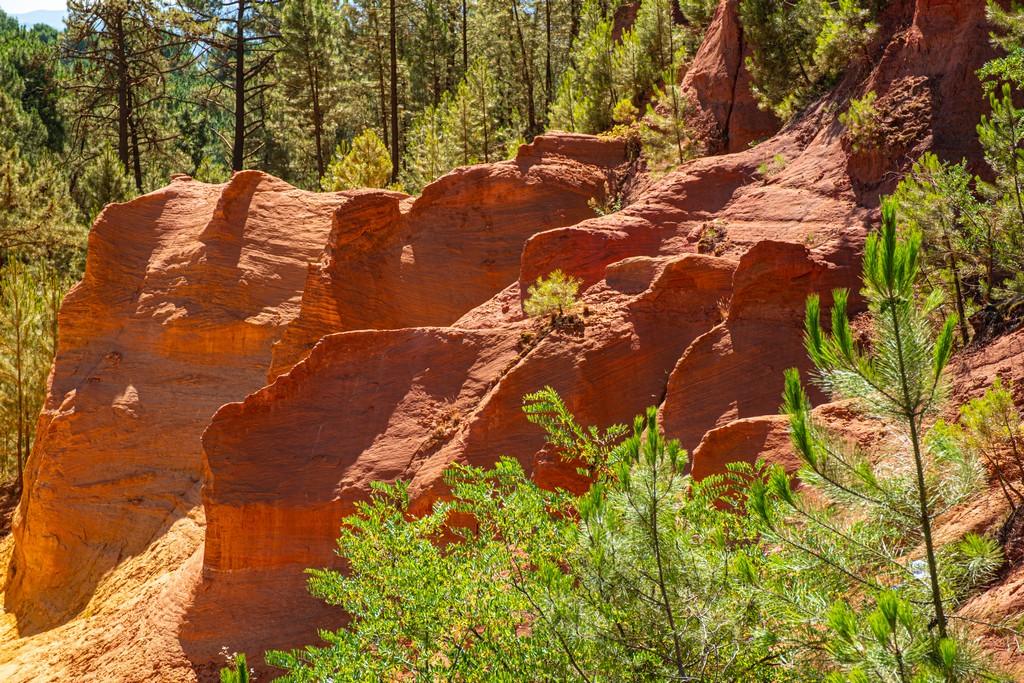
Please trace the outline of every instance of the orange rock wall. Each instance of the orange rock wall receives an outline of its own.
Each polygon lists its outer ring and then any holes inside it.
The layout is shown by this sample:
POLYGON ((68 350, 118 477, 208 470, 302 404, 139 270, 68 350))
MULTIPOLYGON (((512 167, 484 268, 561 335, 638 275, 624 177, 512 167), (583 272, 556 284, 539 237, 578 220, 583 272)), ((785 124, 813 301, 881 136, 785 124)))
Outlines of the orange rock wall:
MULTIPOLYGON (((262 386, 271 345, 297 311, 307 263, 317 256, 329 232, 331 216, 342 197, 300 192, 266 174, 245 171, 221 187, 179 179, 162 190, 126 204, 110 206, 100 215, 90 235, 85 279, 68 294, 60 315, 60 344, 35 447, 28 464, 22 501, 13 525, 14 553, 8 568, 4 610, 17 615, 20 629, 29 632, 65 621, 84 607, 107 572, 126 559, 142 552, 176 522, 194 515, 204 475, 199 438, 215 409, 262 386)), ((180 548, 178 554, 186 558, 193 548, 180 548)))
POLYGON ((747 149, 750 144, 768 139, 780 129, 781 123, 772 113, 760 109, 750 89, 751 77, 744 60, 752 54, 736 12, 740 0, 721 0, 710 28, 692 64, 688 68, 682 83, 683 90, 699 110, 695 123, 705 128, 709 136, 709 144, 712 149, 732 153, 747 149))
POLYGON ((271 379, 304 357, 322 336, 339 331, 447 325, 486 301, 517 279, 523 242, 536 232, 573 224, 595 215, 590 202, 604 201, 608 188, 616 185, 616 169, 626 161, 623 142, 565 133, 541 137, 522 148, 514 161, 459 169, 426 187, 415 201, 396 193, 367 192, 354 194, 338 211, 322 260, 310 266, 301 313, 275 348, 271 379))

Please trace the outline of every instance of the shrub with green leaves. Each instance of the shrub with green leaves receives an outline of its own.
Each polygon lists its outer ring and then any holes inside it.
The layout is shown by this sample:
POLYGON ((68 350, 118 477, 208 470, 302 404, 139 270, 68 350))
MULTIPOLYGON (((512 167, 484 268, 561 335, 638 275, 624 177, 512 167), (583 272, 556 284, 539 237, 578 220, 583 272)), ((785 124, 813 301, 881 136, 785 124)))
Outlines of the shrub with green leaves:
POLYGON ((250 680, 249 671, 245 654, 235 654, 231 665, 220 670, 220 683, 249 683, 250 680))
POLYGON ((324 187, 330 191, 335 191, 364 188, 381 188, 387 186, 390 179, 392 167, 388 150, 376 132, 371 129, 366 129, 349 144, 344 144, 339 146, 323 180, 324 187))
POLYGON ((268 653, 267 662, 288 669, 287 681, 389 681, 412 675, 413 680, 529 681, 531 672, 542 668, 556 670, 569 666, 536 620, 542 617, 530 601, 544 599, 546 583, 557 583, 556 560, 564 555, 573 528, 570 522, 548 511, 563 504, 557 497, 540 490, 526 478, 517 462, 503 459, 490 471, 458 466, 445 476, 454 500, 437 504, 429 515, 410 520, 407 485, 375 484, 371 500, 358 505, 358 513, 347 519, 337 549, 348 565, 347 574, 324 570, 312 571, 311 593, 345 610, 352 617, 348 629, 323 634, 329 646, 290 653, 268 653), (460 513, 474 516, 470 526, 453 528, 455 543, 443 544, 451 517, 460 513))
POLYGON ((1018 509, 1024 502, 1024 426, 1010 390, 1004 386, 998 377, 982 397, 973 399, 967 404, 960 407, 960 423, 949 427, 951 435, 965 447, 980 455, 998 482, 1012 510, 1018 509))
POLYGON ((978 309, 986 309, 986 317, 974 331, 984 339, 999 331, 1000 320, 1018 318, 1024 299, 1024 197, 1024 110, 1015 106, 1009 84, 990 95, 991 114, 983 117, 978 127, 979 139, 995 179, 989 183, 967 172, 966 160, 959 163, 941 162, 931 153, 919 160, 895 193, 900 202, 902 217, 924 236, 922 279, 926 287, 945 290, 947 300, 954 302, 960 319, 961 337, 966 342, 969 337, 967 316, 978 309))
POLYGON ((784 155, 780 153, 774 155, 770 161, 766 161, 759 165, 757 171, 767 180, 769 180, 783 171, 787 168, 788 162, 784 155))
POLYGON ((551 315, 563 315, 571 311, 576 305, 579 287, 581 283, 579 279, 566 275, 560 268, 550 273, 547 279, 540 277, 535 284, 528 286, 527 297, 523 304, 524 311, 528 317, 539 317, 551 315))
POLYGON ((627 430, 617 426, 604 431, 579 425, 554 390, 546 389, 526 398, 527 417, 546 428, 552 442, 594 479, 594 486, 582 498, 539 489, 513 459, 503 459, 491 470, 457 466, 445 476, 453 497, 420 519, 409 518, 407 486, 374 484, 374 494, 344 526, 337 550, 347 561, 348 572, 313 571, 312 592, 351 614, 350 627, 324 635, 329 645, 290 653, 268 653, 268 662, 288 669, 285 681, 377 680, 554 681, 780 680, 771 640, 751 636, 761 618, 755 606, 730 587, 737 581, 731 565, 745 546, 754 541, 746 518, 738 513, 722 476, 695 482, 686 473, 685 452, 659 434, 654 408, 636 420, 629 436, 617 446, 627 430), (441 542, 452 533, 456 542, 441 542))
POLYGON ((862 152, 876 147, 880 144, 879 136, 881 124, 880 115, 875 106, 877 96, 874 91, 870 91, 861 98, 852 99, 846 112, 840 114, 839 121, 846 129, 846 135, 854 152, 862 152))

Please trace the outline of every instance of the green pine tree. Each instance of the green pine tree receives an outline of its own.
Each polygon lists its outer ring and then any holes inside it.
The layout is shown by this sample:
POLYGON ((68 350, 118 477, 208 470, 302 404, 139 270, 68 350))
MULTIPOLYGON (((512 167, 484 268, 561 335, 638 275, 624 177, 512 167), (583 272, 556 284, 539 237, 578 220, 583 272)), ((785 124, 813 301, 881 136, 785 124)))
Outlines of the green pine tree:
POLYGON ((323 185, 329 191, 337 191, 364 188, 381 188, 388 185, 391 175, 391 165, 390 156, 386 147, 375 131, 367 128, 348 145, 339 145, 334 158, 327 170, 323 185))
POLYGON ((446 96, 441 107, 429 106, 412 121, 407 138, 407 155, 405 161, 405 168, 402 178, 405 191, 417 193, 426 185, 448 172, 458 164, 455 151, 449 139, 444 120, 444 107, 450 100, 446 96))
MULTIPOLYGON (((280 23, 281 41, 277 74, 280 81, 281 104, 288 112, 295 125, 294 135, 298 138, 311 141, 311 153, 317 185, 321 185, 326 173, 337 130, 340 95, 341 52, 338 42, 341 31, 340 18, 332 0, 285 0, 282 6, 280 23)), ((305 145, 295 144, 294 149, 302 149, 305 145)))
POLYGON ((897 236, 895 202, 884 200, 882 232, 869 236, 864 255, 864 290, 873 327, 869 344, 859 346, 847 315, 848 292, 835 291, 830 334, 822 328, 819 298, 813 295, 807 302, 806 342, 820 385, 893 430, 902 449, 870 456, 817 423, 795 370, 787 371, 784 408, 790 419, 792 441, 804 465, 798 474, 814 495, 794 493, 789 478, 779 469, 763 484, 755 480, 750 490, 750 511, 762 523, 765 540, 780 547, 761 578, 748 573, 759 595, 768 597, 795 642, 817 643, 836 670, 830 680, 914 682, 979 679, 986 667, 969 639, 953 622, 954 610, 975 586, 990 578, 1003 559, 994 541, 971 534, 941 547, 934 536, 935 521, 985 487, 985 476, 977 458, 932 426, 945 394, 944 370, 952 352, 956 320, 949 316, 936 332, 932 320, 939 296, 921 302, 915 291, 920 259, 921 233, 897 236))
POLYGON ((53 271, 37 276, 19 260, 15 259, 8 262, 0 274, 0 342, 0 430, 3 434, 4 470, 9 473, 13 466, 19 491, 22 485, 24 468, 34 442, 36 423, 46 395, 47 379, 57 346, 57 314, 66 288, 53 271))

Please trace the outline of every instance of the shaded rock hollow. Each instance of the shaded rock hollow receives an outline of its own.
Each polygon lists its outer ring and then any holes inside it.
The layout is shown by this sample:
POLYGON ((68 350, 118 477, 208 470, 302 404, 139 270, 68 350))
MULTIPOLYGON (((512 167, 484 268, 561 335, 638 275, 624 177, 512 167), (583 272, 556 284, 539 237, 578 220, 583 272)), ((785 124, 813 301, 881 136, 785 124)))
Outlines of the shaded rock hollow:
MULTIPOLYGON (((913 157, 931 148, 948 157, 979 157, 971 141, 983 98, 970 75, 990 56, 982 2, 891 2, 867 63, 856 65, 835 93, 761 145, 745 146, 778 126, 755 108, 747 90, 733 0, 723 0, 704 46, 684 80, 722 150, 735 153, 685 163, 618 213, 597 218, 587 204, 621 173, 624 150, 618 142, 565 134, 540 137, 512 162, 459 169, 413 198, 380 190, 315 196, 253 171, 215 187, 180 178, 162 191, 106 210, 91 233, 88 271, 61 311, 62 340, 22 503, 2 553, 8 566, 0 635, 0 678, 7 680, 215 680, 222 650, 254 652, 315 642, 315 630, 342 618, 305 594, 303 568, 331 564, 336 528, 374 479, 408 479, 418 511, 446 493, 440 475, 451 462, 486 464, 503 455, 515 456, 544 485, 574 488, 583 483, 544 446, 541 432, 521 418, 521 396, 548 384, 559 390, 583 422, 608 425, 658 404, 666 431, 694 451, 694 473, 709 472, 766 450, 783 462, 787 457, 776 414, 784 367, 805 364, 799 334, 806 294, 857 285, 858 253, 878 202, 913 157), (852 154, 834 117, 845 98, 875 88, 895 129, 906 116, 890 93, 913 93, 918 126, 903 126, 897 154, 852 154), (557 267, 583 280, 585 314, 578 325, 556 328, 521 314, 526 285, 557 267), (786 170, 766 180, 757 167, 781 153, 786 170)), ((825 413, 842 420, 841 406, 825 413)))

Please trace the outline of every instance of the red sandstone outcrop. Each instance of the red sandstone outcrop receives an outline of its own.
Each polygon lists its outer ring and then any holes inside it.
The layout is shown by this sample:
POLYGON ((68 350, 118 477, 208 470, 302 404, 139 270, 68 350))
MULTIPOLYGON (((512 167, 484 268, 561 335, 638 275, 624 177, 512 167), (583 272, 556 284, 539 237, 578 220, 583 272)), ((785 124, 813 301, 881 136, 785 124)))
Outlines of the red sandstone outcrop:
MULTIPOLYGON (((429 186, 417 200, 384 190, 313 196, 259 173, 241 173, 223 187, 180 179, 158 193, 104 211, 92 233, 87 276, 64 303, 61 348, 14 532, 0 550, 10 560, 0 635, 0 680, 215 681, 222 649, 257 652, 315 641, 315 627, 336 624, 342 616, 306 595, 303 568, 331 564, 337 526, 374 479, 408 479, 418 511, 446 493, 441 476, 450 463, 489 464, 502 455, 516 456, 543 485, 573 488, 582 482, 544 443, 542 431, 522 418, 521 396, 548 384, 559 390, 583 423, 625 422, 649 405, 659 405, 666 432, 694 450, 693 474, 721 471, 727 461, 767 455, 793 466, 777 411, 784 367, 807 366, 799 339, 805 295, 857 285, 858 253, 878 200, 917 154, 929 149, 977 160, 973 130, 983 103, 972 72, 990 55, 982 1, 899 0, 890 4, 868 62, 854 69, 835 94, 767 142, 748 150, 745 143, 775 129, 748 97, 734 0, 725 0, 684 84, 734 154, 691 161, 650 188, 625 210, 595 219, 588 200, 601 197, 624 155, 621 143, 570 134, 539 138, 512 162, 461 169, 429 186), (584 291, 579 320, 556 329, 521 314, 526 286, 557 267, 582 278, 584 291), (835 116, 847 98, 876 89, 886 128, 895 137, 885 153, 853 153, 835 116), (757 168, 780 154, 787 164, 768 179, 757 168)), ((1010 336, 994 344, 990 360, 965 356, 959 392, 979 392, 995 371, 1020 376, 1010 336)), ((837 425, 846 419, 838 406, 818 409, 837 425)), ((1004 585, 1015 596, 1020 578, 1013 574, 1004 585)))
MULTIPOLYGON (((430 328, 340 333, 324 337, 305 360, 265 389, 219 411, 203 438, 211 475, 203 496, 208 522, 204 563, 206 582, 245 605, 244 594, 222 588, 236 581, 235 570, 244 569, 247 586, 262 578, 251 593, 253 605, 285 575, 300 573, 303 567, 335 564, 331 539, 355 501, 367 498, 371 480, 411 479, 414 508, 425 511, 444 490, 439 476, 453 462, 488 465, 505 455, 517 457, 548 486, 579 487, 576 471, 544 451, 544 431, 523 419, 522 396, 547 384, 557 389, 585 423, 604 424, 629 421, 638 412, 659 401, 665 378, 686 345, 719 319, 718 302, 730 290, 735 262, 710 256, 686 255, 677 258, 631 259, 608 269, 607 278, 583 297, 588 314, 573 325, 551 328, 549 321, 524 320, 484 329, 430 328)), ((216 624, 236 648, 265 646, 267 621, 253 627, 244 620, 216 624)), ((208 627, 202 614, 192 615, 184 636, 197 642, 208 627)), ((315 623, 306 626, 288 646, 306 642, 315 635, 315 623)))
POLYGON ((521 148, 514 161, 461 168, 427 186, 415 201, 397 193, 373 191, 352 194, 338 210, 322 259, 310 266, 300 313, 274 351, 271 379, 296 364, 324 335, 341 331, 448 325, 517 280, 522 245, 531 235, 549 229, 575 224, 595 214, 590 202, 604 200, 609 187, 616 185, 616 169, 626 161, 623 142, 567 133, 548 134, 521 148))
MULTIPOLYGON (((770 241, 757 244, 744 254, 736 273, 728 315, 724 321, 692 344, 678 362, 669 380, 661 413, 661 426, 688 450, 696 448, 706 433, 735 420, 777 414, 783 387, 783 371, 796 366, 806 372, 811 366, 803 345, 804 303, 808 295, 820 292, 825 310, 831 305, 831 291, 839 287, 857 291, 859 283, 859 267, 849 261, 850 251, 841 251, 831 256, 841 262, 834 263, 798 244, 770 241)), ((851 225, 850 238, 856 244, 864 232, 851 225)), ((857 312, 858 301, 855 296, 851 302, 851 312, 857 312)), ((820 394, 812 390, 812 399, 821 400, 820 394)))
POLYGON ((738 0, 722 0, 717 8, 715 17, 693 61, 689 66, 682 83, 683 90, 700 111, 695 118, 699 125, 706 127, 711 149, 732 153, 747 149, 749 145, 769 138, 779 130, 781 123, 772 112, 760 109, 750 89, 751 77, 744 60, 752 54, 737 15, 738 0))
POLYGON ((127 204, 110 206, 100 215, 90 235, 88 263, 84 279, 68 295, 60 313, 60 346, 35 446, 27 468, 25 490, 13 525, 14 553, 6 573, 5 611, 17 615, 19 632, 26 633, 64 621, 86 607, 107 572, 153 550, 156 542, 174 526, 192 527, 192 544, 164 550, 135 570, 157 572, 186 558, 202 540, 200 498, 203 468, 198 439, 213 412, 225 402, 238 399, 262 385, 272 343, 283 332, 282 326, 297 314, 307 263, 318 255, 330 229, 331 215, 343 197, 302 192, 260 172, 243 172, 221 187, 179 178, 168 187, 127 204))
MULTIPOLYGON (((800 460, 790 441, 788 416, 778 414, 768 414, 755 417, 738 419, 707 432, 691 456, 691 474, 698 479, 713 475, 722 475, 728 472, 728 464, 738 462, 753 464, 760 459, 769 464, 779 465, 793 475, 800 467, 800 460)), ((884 447, 892 441, 895 435, 886 430, 883 425, 860 414, 852 413, 843 401, 818 405, 813 412, 814 419, 837 435, 871 452, 884 447)))

